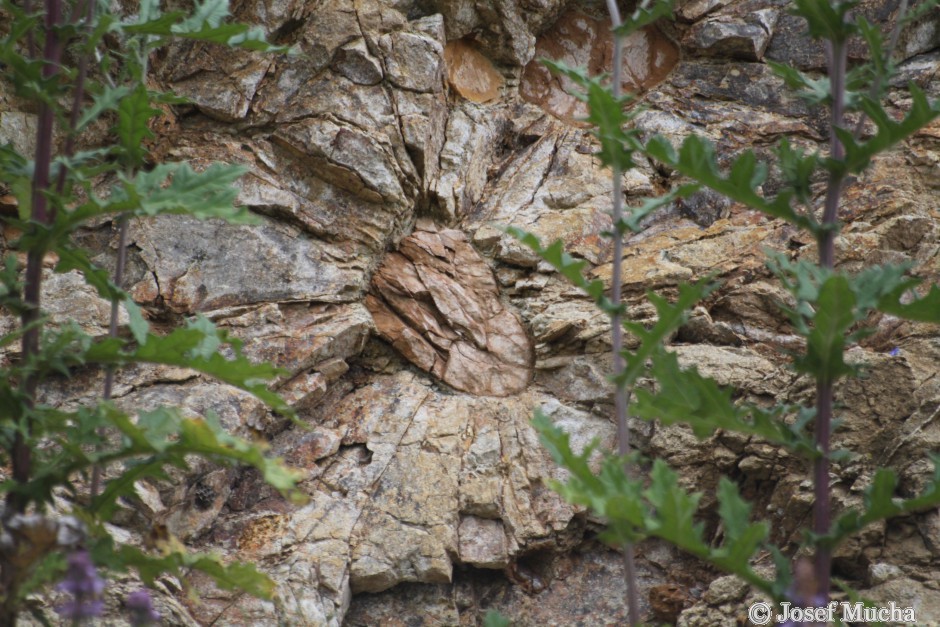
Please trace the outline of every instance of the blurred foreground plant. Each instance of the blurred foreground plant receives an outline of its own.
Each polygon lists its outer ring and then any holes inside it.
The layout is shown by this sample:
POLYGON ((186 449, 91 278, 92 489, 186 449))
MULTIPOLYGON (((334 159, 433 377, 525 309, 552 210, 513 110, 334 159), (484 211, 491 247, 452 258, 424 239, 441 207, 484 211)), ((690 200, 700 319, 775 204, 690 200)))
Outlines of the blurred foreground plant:
MULTIPOLYGON (((174 213, 251 223, 249 213, 233 206, 241 167, 215 164, 198 173, 186 163, 149 163, 146 141, 153 137, 148 125, 161 111, 155 107, 183 102, 177 97, 147 89, 148 58, 156 49, 180 38, 264 51, 286 52, 266 43, 260 30, 228 22, 228 0, 198 0, 190 11, 161 11, 158 0, 142 0, 131 15, 92 0, 45 0, 41 8, 4 0, 0 6, 5 35, 0 42, 0 66, 20 100, 31 103, 39 113, 34 156, 21 154, 11 145, 0 146, 0 187, 15 195, 19 214, 1 219, 19 233, 0 267, 0 308, 20 318, 20 327, 0 337, 0 348, 21 344, 19 354, 0 362, 0 466, 10 471, 0 486, 4 499, 0 516, 0 625, 13 625, 28 596, 64 575, 60 588, 73 598, 58 610, 75 622, 99 613, 103 586, 94 564, 116 573, 133 568, 147 585, 163 572, 178 574, 190 569, 204 570, 219 585, 270 598, 274 584, 250 565, 225 565, 215 556, 190 554, 171 541, 157 556, 130 545, 116 545, 106 528, 123 496, 133 496, 137 481, 166 479, 170 468, 187 469, 193 458, 253 466, 283 494, 297 498, 294 473, 266 455, 263 446, 227 434, 213 416, 190 418, 171 406, 127 414, 110 401, 115 370, 132 363, 150 363, 190 368, 255 395, 273 410, 289 417, 291 410, 266 384, 279 372, 268 364, 253 364, 242 354, 240 343, 201 317, 166 335, 153 334, 140 309, 122 289, 128 218, 174 213), (55 263, 54 272, 79 271, 100 296, 113 303, 108 337, 90 337, 72 323, 53 324, 40 307, 44 262, 55 263), (42 405, 40 391, 79 369, 98 367, 106 371, 102 402, 70 411, 42 405), (111 278, 71 237, 79 228, 111 219, 119 228, 117 270, 111 278), (110 125, 112 143, 76 151, 82 137, 94 125, 110 125), (119 306, 127 310, 129 333, 118 334, 119 306)), ((136 598, 139 623, 154 620, 155 613, 136 598)))
MULTIPOLYGON (((892 469, 877 469, 860 510, 848 509, 833 520, 830 503, 829 461, 848 452, 831 451, 834 385, 842 378, 857 375, 858 367, 845 362, 846 347, 873 332, 865 323, 874 311, 910 320, 940 323, 940 287, 912 299, 920 282, 909 276, 909 265, 873 265, 855 275, 835 269, 835 239, 840 227, 838 210, 846 180, 863 172, 877 155, 907 138, 940 115, 940 106, 910 84, 911 106, 899 122, 880 105, 896 67, 891 57, 901 29, 935 6, 935 1, 922 3, 912 12, 903 1, 894 30, 886 42, 879 28, 852 12, 856 1, 793 0, 792 12, 806 19, 811 37, 824 40, 828 55, 828 78, 816 79, 790 67, 771 63, 773 70, 810 105, 830 108, 829 152, 803 152, 782 139, 774 151, 784 184, 771 196, 760 188, 772 166, 758 161, 752 150, 741 153, 726 170, 719 167, 713 144, 697 136, 689 136, 678 149, 660 135, 645 141, 630 125, 640 109, 627 109, 633 99, 619 94, 619 81, 587 76, 583 71, 548 61, 553 70, 571 78, 583 91, 600 146, 599 159, 613 171, 614 274, 609 298, 602 281, 585 279, 586 262, 570 257, 559 242, 545 247, 532 235, 514 227, 508 230, 587 294, 612 319, 618 453, 605 455, 597 473, 588 465, 597 443, 576 454, 571 448, 568 436, 539 414, 534 422, 551 454, 570 474, 568 481, 553 485, 570 502, 584 505, 608 521, 607 540, 625 548, 630 623, 639 623, 631 544, 645 537, 658 537, 726 572, 732 573, 779 601, 825 604, 829 600, 832 550, 849 536, 878 521, 935 507, 940 501, 940 456, 933 455, 934 473, 920 497, 895 499, 898 478, 892 469), (805 352, 795 358, 793 369, 816 380, 815 406, 784 405, 768 408, 733 401, 734 392, 691 368, 683 368, 666 344, 694 306, 718 286, 708 279, 680 286, 673 302, 653 293, 647 294, 658 315, 650 329, 625 319, 619 284, 625 233, 640 230, 642 218, 703 186, 809 233, 817 241, 818 264, 770 253, 768 266, 797 303, 786 312, 795 330, 807 339, 805 352), (702 494, 681 488, 677 474, 662 460, 654 460, 648 476, 631 469, 627 423, 631 414, 643 419, 687 425, 702 440, 721 430, 754 436, 813 462, 814 520, 798 552, 812 552, 813 569, 798 569, 801 581, 794 583, 792 553, 770 543, 770 522, 752 519, 752 509, 732 480, 722 477, 716 494, 724 539, 717 545, 705 540, 697 506, 702 494), (635 155, 645 156, 682 176, 688 182, 622 216, 621 173, 635 166, 635 155), (857 35, 869 45, 871 60, 848 70, 847 41, 857 35), (753 569, 756 558, 772 554, 776 565, 776 577, 767 580, 753 569), (811 183, 821 177, 827 181, 821 217, 817 211, 811 183), (635 336, 639 346, 632 352, 622 350, 621 327, 635 336), (635 386, 641 376, 654 380, 653 390, 635 386), (866 123, 873 128, 862 140, 866 123)), ((644 2, 623 25, 615 2, 608 2, 616 39, 613 77, 620 77, 619 60, 624 36, 672 12, 670 0, 644 2)))

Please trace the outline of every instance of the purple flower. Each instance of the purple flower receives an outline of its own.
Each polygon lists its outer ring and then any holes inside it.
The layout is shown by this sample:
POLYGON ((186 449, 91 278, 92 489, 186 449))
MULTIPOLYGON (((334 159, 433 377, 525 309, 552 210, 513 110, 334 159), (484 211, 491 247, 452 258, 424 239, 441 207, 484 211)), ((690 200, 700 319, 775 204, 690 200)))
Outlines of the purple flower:
POLYGON ((897 347, 893 347, 889 352, 890 355, 895 357, 899 355, 901 349, 897 347))
POLYGON ((104 590, 105 584, 98 576, 94 565, 88 552, 84 550, 78 550, 68 556, 68 566, 64 579, 58 584, 57 589, 70 594, 73 598, 57 608, 57 612, 66 619, 76 622, 89 618, 100 616, 104 609, 103 602, 100 598, 104 590))
POLYGON ((149 594, 146 590, 142 589, 130 594, 126 599, 124 604, 130 614, 130 620, 133 627, 142 627, 159 622, 161 618, 160 614, 153 608, 151 599, 149 594))

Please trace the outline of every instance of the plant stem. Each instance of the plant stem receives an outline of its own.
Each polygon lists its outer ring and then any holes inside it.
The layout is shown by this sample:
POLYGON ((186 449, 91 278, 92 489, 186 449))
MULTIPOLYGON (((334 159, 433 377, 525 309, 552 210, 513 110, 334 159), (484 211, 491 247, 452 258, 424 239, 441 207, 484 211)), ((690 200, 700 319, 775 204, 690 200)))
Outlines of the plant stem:
MULTIPOLYGON (((625 368, 625 362, 622 354, 623 348, 623 334, 621 306, 622 288, 623 237, 619 230, 623 212, 622 175, 619 164, 615 162, 612 166, 612 197, 613 207, 612 216, 614 227, 613 273, 611 291, 611 300, 614 310, 611 316, 613 361, 614 376, 619 378, 625 368)), ((622 548, 629 620, 630 625, 639 625, 639 600, 633 543, 625 542, 622 548)), ((615 414, 618 438, 618 453, 623 456, 628 455, 630 451, 630 437, 628 425, 628 400, 626 387, 617 383, 615 391, 615 414)), ((623 43, 620 34, 615 31, 613 35, 614 40, 612 86, 614 98, 619 100, 621 94, 623 43)), ((607 0, 607 5, 611 18, 613 30, 621 27, 622 21, 616 0, 607 0)))
MULTIPOLYGON (((87 80, 89 55, 87 51, 83 51, 79 59, 77 76, 74 85, 68 132, 62 154, 67 157, 71 157, 74 153, 75 137, 87 80)), ((72 23, 76 25, 84 19, 84 34, 86 35, 91 32, 94 13, 95 0, 85 0, 75 6, 72 16, 72 23)), ((56 193, 62 195, 67 177, 67 168, 65 163, 61 163, 59 168, 56 189, 56 193)))
MULTIPOLYGON (((29 59, 35 59, 36 55, 35 37, 31 29, 26 35, 27 43, 27 51, 29 59)), ((27 15, 31 14, 33 9, 31 0, 24 0, 23 9, 25 14, 27 15)))
MULTIPOLYGON (((39 353, 41 331, 39 326, 42 268, 46 245, 34 243, 28 252, 23 297, 25 306, 20 322, 25 330, 22 339, 22 361, 28 369, 21 384, 24 399, 20 422, 10 452, 13 480, 21 486, 29 482, 32 471, 32 455, 30 438, 33 428, 32 411, 35 405, 38 382, 37 373, 28 371, 35 366, 30 363, 39 353)), ((49 190, 55 123, 55 112, 50 102, 43 102, 39 109, 34 171, 31 194, 31 226, 33 230, 51 225, 54 215, 49 209, 47 194, 49 190)), ((62 15, 61 0, 46 0, 44 21, 45 39, 43 54, 44 64, 42 74, 46 80, 58 74, 62 53, 62 45, 58 31, 62 15)), ((15 625, 17 621, 19 593, 22 573, 5 559, 0 570, 0 589, 3 593, 0 608, 0 625, 15 625)), ((25 512, 29 499, 25 491, 9 491, 7 499, 8 514, 25 512)), ((26 40, 29 53, 33 58, 35 45, 33 35, 29 33, 26 40)))
MULTIPOLYGON (((830 533, 831 513, 829 474, 830 439, 833 408, 833 382, 827 372, 817 378, 815 433, 816 445, 820 455, 814 462, 814 513, 813 532, 822 535, 830 533)), ((844 159, 844 148, 836 134, 836 129, 842 127, 844 122, 845 84, 847 69, 847 53, 844 41, 830 41, 827 47, 832 99, 832 109, 830 133, 830 150, 832 160, 844 159)), ((838 210, 844 179, 843 174, 830 174, 826 195, 823 216, 823 229, 818 239, 818 253, 820 266, 832 270, 835 264, 835 238, 838 225, 838 210)), ((828 601, 832 555, 830 547, 817 546, 814 561, 814 572, 816 583, 816 594, 828 601)))
MULTIPOLYGON (((114 282, 116 286, 120 287, 122 283, 126 264, 126 256, 128 221, 127 214, 122 214, 119 220, 118 258, 114 274, 114 282)), ((111 365, 106 368, 102 397, 104 401, 110 400, 112 396, 115 373, 115 366, 111 365)), ((111 305, 108 336, 112 338, 117 337, 119 308, 119 299, 112 299, 111 305)), ((90 497, 93 502, 99 494, 102 475, 102 468, 100 464, 93 466, 90 490, 90 497)))
MULTIPOLYGON (((31 218, 34 229, 49 226, 55 214, 49 210, 47 194, 50 184, 50 176, 53 148, 55 118, 53 106, 44 101, 39 109, 34 173, 31 198, 32 207, 31 218)), ((37 244, 28 252, 24 291, 25 310, 21 317, 21 322, 25 330, 22 340, 22 361, 29 367, 29 361, 39 353, 40 329, 35 323, 40 315, 40 300, 43 260, 45 253, 44 245, 37 244)), ((31 474, 31 448, 27 440, 32 430, 32 420, 30 413, 35 403, 38 379, 33 372, 25 376, 22 387, 25 398, 25 414, 21 417, 22 423, 14 438, 11 454, 13 480, 23 485, 28 482, 31 474)), ((58 31, 61 20, 61 0, 46 0, 44 22, 45 36, 43 77, 47 79, 54 77, 58 73, 62 52, 62 45, 58 31)), ((25 495, 14 491, 9 494, 8 501, 14 511, 24 512, 28 500, 25 495)))

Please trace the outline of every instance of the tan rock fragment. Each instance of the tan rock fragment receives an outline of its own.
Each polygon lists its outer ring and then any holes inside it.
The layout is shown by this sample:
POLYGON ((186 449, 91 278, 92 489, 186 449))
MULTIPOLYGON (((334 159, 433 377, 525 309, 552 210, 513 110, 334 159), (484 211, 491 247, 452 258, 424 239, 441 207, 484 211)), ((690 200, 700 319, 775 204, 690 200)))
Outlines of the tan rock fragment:
POLYGON ((459 528, 459 544, 460 558, 463 563, 470 564, 479 568, 505 568, 509 562, 505 533, 501 522, 496 520, 488 520, 472 516, 462 518, 459 528))
POLYGON ((463 97, 473 102, 482 103, 492 100, 498 97, 504 81, 490 61, 469 42, 462 39, 448 42, 444 50, 444 58, 447 70, 448 83, 463 97))
POLYGON ((480 395, 504 396, 520 392, 527 386, 531 376, 532 354, 531 343, 519 318, 500 301, 496 282, 490 269, 460 230, 440 230, 427 225, 402 241, 399 252, 391 253, 376 273, 372 283, 374 293, 366 298, 366 306, 373 316, 378 333, 414 364, 458 389, 480 395))

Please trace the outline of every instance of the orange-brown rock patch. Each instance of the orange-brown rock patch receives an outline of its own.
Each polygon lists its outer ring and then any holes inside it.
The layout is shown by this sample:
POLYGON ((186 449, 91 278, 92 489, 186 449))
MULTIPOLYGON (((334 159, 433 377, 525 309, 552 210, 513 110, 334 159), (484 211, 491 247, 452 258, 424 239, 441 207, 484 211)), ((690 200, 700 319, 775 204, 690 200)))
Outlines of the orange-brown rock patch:
POLYGON ((388 255, 372 280, 373 293, 366 298, 366 305, 373 316, 378 333, 414 364, 457 389, 481 395, 505 396, 522 391, 528 385, 531 375, 532 351, 531 343, 518 316, 500 301, 497 285, 491 270, 460 231, 425 226, 402 241, 399 250, 388 255))

